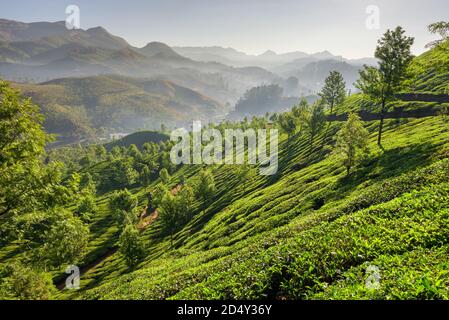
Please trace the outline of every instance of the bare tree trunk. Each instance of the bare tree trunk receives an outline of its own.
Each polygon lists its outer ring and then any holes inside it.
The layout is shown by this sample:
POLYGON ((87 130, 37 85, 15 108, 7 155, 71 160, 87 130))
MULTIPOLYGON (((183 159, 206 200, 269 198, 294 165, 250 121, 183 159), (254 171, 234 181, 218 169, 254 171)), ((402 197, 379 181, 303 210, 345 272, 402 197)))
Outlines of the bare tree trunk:
POLYGON ((385 113, 385 105, 386 103, 384 98, 382 101, 382 103, 380 117, 380 122, 378 136, 378 146, 380 147, 382 146, 381 142, 383 129, 385 113))

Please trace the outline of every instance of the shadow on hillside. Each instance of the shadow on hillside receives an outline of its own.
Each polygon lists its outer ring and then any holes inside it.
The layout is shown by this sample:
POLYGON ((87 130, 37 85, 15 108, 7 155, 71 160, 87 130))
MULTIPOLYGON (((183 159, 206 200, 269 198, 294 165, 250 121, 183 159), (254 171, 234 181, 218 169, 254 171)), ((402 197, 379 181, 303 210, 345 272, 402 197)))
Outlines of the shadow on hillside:
MULTIPOLYGON (((214 201, 210 203, 205 207, 199 208, 199 210, 202 210, 204 214, 203 214, 189 226, 180 233, 176 234, 174 238, 174 243, 173 247, 176 248, 182 246, 185 241, 191 236, 201 231, 206 224, 219 212, 224 211, 228 205, 238 199, 228 192, 227 191, 234 189, 240 186, 241 183, 238 181, 233 182, 235 183, 230 184, 228 188, 219 193, 214 196, 214 201)), ((244 195, 241 195, 237 198, 240 198, 244 195)))
POLYGON ((90 228, 91 232, 95 233, 98 231, 102 231, 106 228, 109 228, 114 226, 116 222, 116 219, 110 215, 108 214, 107 214, 95 221, 90 224, 90 228))
MULTIPOLYGON (((287 175, 291 173, 321 161, 327 156, 330 150, 324 147, 330 144, 335 133, 339 127, 329 128, 317 137, 311 149, 309 141, 303 134, 298 133, 291 137, 290 141, 284 140, 279 147, 278 170, 277 174, 270 176, 263 177, 262 182, 255 187, 250 184, 243 193, 236 194, 228 191, 238 188, 242 183, 237 180, 229 180, 226 189, 221 189, 220 193, 215 194, 214 201, 207 206, 199 209, 203 211, 201 215, 181 232, 176 234, 174 238, 174 248, 180 247, 191 236, 201 231, 208 222, 214 217, 216 213, 226 209, 227 206, 239 199, 243 198, 247 194, 257 191, 257 189, 266 187, 275 183, 287 175)), ((163 240, 161 235, 158 240, 163 240)))
POLYGON ((323 160, 326 158, 333 148, 333 144, 335 143, 334 138, 340 127, 338 126, 331 126, 329 122, 328 124, 322 133, 316 137, 312 146, 310 145, 310 141, 308 137, 300 132, 295 135, 289 144, 284 143, 279 156, 279 165, 278 174, 267 177, 267 184, 273 184, 289 173, 298 171, 323 160))
POLYGON ((374 158, 370 158, 362 162, 358 169, 348 176, 343 177, 337 182, 336 189, 344 192, 368 180, 380 181, 412 171, 419 167, 422 167, 430 164, 430 158, 436 147, 432 144, 428 142, 422 144, 405 147, 401 147, 392 149, 385 149, 379 157, 374 158))

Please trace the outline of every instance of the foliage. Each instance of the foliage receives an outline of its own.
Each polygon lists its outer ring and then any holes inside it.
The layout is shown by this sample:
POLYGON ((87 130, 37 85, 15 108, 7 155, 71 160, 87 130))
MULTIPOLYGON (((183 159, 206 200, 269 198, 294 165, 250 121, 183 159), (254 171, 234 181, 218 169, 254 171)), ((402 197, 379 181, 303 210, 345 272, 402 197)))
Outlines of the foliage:
POLYGON ((331 115, 333 112, 333 108, 343 102, 346 96, 345 84, 343 76, 337 71, 331 71, 329 75, 325 80, 325 83, 320 94, 323 101, 330 109, 331 115))
POLYGON ((204 169, 199 172, 195 191, 197 197, 201 199, 202 199, 203 202, 209 202, 212 198, 213 197, 216 190, 216 187, 214 177, 211 171, 206 169, 204 169))
POLYGON ((46 267, 59 267, 65 264, 77 264, 84 255, 87 246, 89 235, 89 230, 79 219, 72 217, 64 219, 60 219, 51 225, 50 230, 45 233, 44 238, 45 243, 39 251, 39 263, 43 263, 46 267))
POLYGON ((439 35, 441 39, 440 39, 433 41, 426 45, 426 47, 433 47, 437 46, 441 44, 445 41, 449 39, 449 22, 441 21, 430 24, 427 29, 433 34, 437 34, 439 35))
POLYGON ((385 113, 387 110, 387 102, 391 101, 395 99, 395 94, 400 90, 400 86, 406 76, 406 71, 408 66, 412 60, 411 47, 414 42, 413 38, 404 35, 405 31, 399 26, 394 30, 387 30, 383 36, 378 42, 375 52, 375 56, 378 60, 378 68, 366 66, 360 71, 360 78, 355 85, 359 89, 372 101, 377 108, 379 108, 380 122, 378 136, 378 145, 381 146, 381 141, 383 129, 385 113))
POLYGON ((139 180, 142 186, 146 186, 150 185, 152 178, 152 173, 149 167, 150 166, 144 165, 141 172, 139 176, 139 180))
POLYGON ((301 124, 301 130, 305 132, 309 137, 310 148, 312 148, 316 136, 324 129, 325 121, 325 117, 322 103, 319 101, 311 105, 303 106, 300 110, 299 116, 299 120, 301 124))
POLYGON ((152 194, 152 206, 155 208, 159 208, 164 197, 169 191, 167 187, 163 184, 159 184, 154 190, 152 194))
MULTIPOLYGON (((56 280, 61 272, 55 251, 65 253, 64 263, 77 260, 80 266, 86 268, 79 291, 58 292, 58 298, 77 299, 378 299, 447 299, 448 208, 449 132, 440 117, 385 119, 382 151, 375 147, 376 123, 372 121, 358 122, 352 114, 346 123, 336 121, 324 122, 324 103, 312 113, 314 106, 302 101, 288 115, 294 117, 298 129, 292 137, 299 138, 293 143, 283 134, 279 141, 279 169, 276 175, 267 177, 252 173, 250 166, 215 165, 209 172, 214 191, 204 198, 197 191, 197 185, 208 179, 203 166, 195 165, 170 167, 167 161, 171 143, 145 143, 137 148, 117 147, 105 154, 94 146, 75 146, 58 150, 38 164, 39 177, 49 177, 36 184, 40 196, 23 210, 0 222, 0 267, 20 262, 35 273, 46 268, 56 280), (74 243, 67 243, 74 235, 61 224, 85 226, 72 214, 87 195, 93 199, 98 210, 88 223, 91 234, 83 251, 75 260, 70 258, 72 252, 52 243, 57 239, 70 249, 76 247, 74 243), (111 179, 115 161, 122 161, 140 175, 123 197, 133 201, 119 201, 116 207, 111 203, 123 187, 111 179), (381 285, 375 290, 366 288, 366 269, 373 265, 380 267, 381 285), (147 200, 150 191, 152 210, 137 220, 137 203, 147 200), (165 185, 157 178, 162 167, 171 175, 169 182, 183 181, 182 186, 165 185), (341 163, 348 156, 355 155, 353 163, 358 168, 348 176, 341 163), (369 133, 367 149, 372 152, 362 160, 364 126, 369 133), (310 130, 313 114, 318 116, 319 130, 310 130), (140 180, 144 171, 151 177, 147 186, 140 180), (319 148, 310 148, 310 132, 315 131, 313 141, 319 148), (78 161, 87 155, 89 161, 82 168, 78 161), (98 185, 99 192, 93 193, 92 184, 98 185), (121 224, 118 228, 115 220, 117 212, 121 224), (67 166, 51 164, 56 159, 67 166), (330 152, 336 140, 336 152, 330 152), (121 249, 114 253, 118 243, 121 249), (142 246, 146 252, 140 256, 142 246), (129 262, 125 252, 130 252, 129 262)), ((416 89, 408 91, 442 93, 447 85, 446 72, 435 66, 447 60, 443 43, 413 61, 407 68, 413 78, 402 80, 397 89, 407 92, 415 79, 416 89)), ((371 106, 362 93, 348 97, 335 111, 337 118, 350 111, 357 112, 371 106)), ((224 121, 210 126, 221 131, 228 128, 265 128, 267 120, 255 117, 241 122, 224 121)), ((391 100, 387 108, 429 108, 427 103, 408 104, 391 100)), ((23 289, 15 292, 0 283, 0 296, 16 298, 23 289)), ((272 118, 276 127, 283 114, 274 114, 272 118)))
POLYGON ((111 163, 110 168, 110 176, 109 187, 120 187, 124 188, 132 185, 136 182, 139 175, 137 171, 132 166, 134 160, 130 157, 123 158, 117 159, 111 163))
POLYGON ((163 227, 170 235, 172 241, 172 237, 175 231, 181 226, 185 224, 192 215, 193 191, 190 186, 185 186, 177 195, 173 195, 171 192, 167 192, 162 199, 160 205, 160 220, 163 227))
POLYGON ((287 134, 289 138, 295 132, 297 125, 297 121, 294 116, 290 113, 283 113, 281 114, 280 114, 277 120, 281 129, 287 134))
POLYGON ((127 224, 123 230, 119 238, 119 249, 121 254, 123 255, 128 266, 131 267, 135 266, 143 257, 145 253, 145 251, 143 243, 139 236, 139 232, 132 224, 127 224))
POLYGON ((167 169, 165 168, 164 168, 160 171, 159 175, 161 180, 164 184, 168 184, 169 180, 170 180, 170 176, 167 169))
POLYGON ((56 292, 56 289, 53 285, 51 278, 49 274, 31 269, 18 263, 13 263, 15 264, 5 266, 4 268, 0 270, 0 299, 3 300, 7 299, 8 300, 16 299, 25 300, 48 300, 52 298, 56 292))
POLYGON ((348 176, 351 169, 357 162, 360 158, 366 155, 368 151, 367 149, 369 132, 364 128, 362 123, 357 115, 353 113, 350 113, 347 121, 337 135, 336 146, 334 152, 343 158, 343 162, 347 170, 348 176))
POLYGON ((23 212, 23 206, 27 206, 28 203, 36 203, 39 199, 39 195, 35 190, 36 185, 41 183, 43 175, 41 171, 42 165, 39 158, 44 154, 44 145, 49 139, 42 129, 42 117, 39 112, 39 108, 28 99, 24 99, 19 95, 18 91, 11 88, 6 82, 0 81, 0 217, 9 213, 18 213, 23 212))
POLYGON ((111 195, 109 202, 109 207, 115 216, 116 220, 119 224, 124 225, 130 223, 132 224, 136 222, 138 215, 137 207, 138 203, 138 199, 129 190, 125 189, 124 190, 116 191, 111 195))
POLYGON ((91 221, 92 217, 98 210, 95 197, 91 194, 85 194, 79 201, 79 203, 75 211, 77 215, 81 218, 82 221, 87 222, 91 221))

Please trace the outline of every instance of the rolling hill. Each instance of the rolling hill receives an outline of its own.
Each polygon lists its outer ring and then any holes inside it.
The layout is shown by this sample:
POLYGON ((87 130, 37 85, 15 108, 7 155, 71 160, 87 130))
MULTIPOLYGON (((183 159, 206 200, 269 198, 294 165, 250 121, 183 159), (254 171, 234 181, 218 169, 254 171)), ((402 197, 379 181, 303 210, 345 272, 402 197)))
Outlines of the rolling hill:
POLYGON ((91 137, 95 132, 101 135, 100 127, 104 132, 133 132, 140 128, 153 129, 158 129, 162 123, 174 126, 182 125, 189 122, 193 119, 211 119, 225 113, 225 108, 218 102, 190 89, 175 84, 169 81, 163 80, 130 78, 110 75, 84 78, 71 78, 57 79, 39 84, 15 84, 20 88, 24 95, 32 98, 42 109, 47 118, 45 125, 46 130, 50 133, 61 135, 61 138, 77 140, 91 137))
MULTIPOLYGON (((107 205, 110 194, 101 195, 98 201, 100 212, 92 222, 94 235, 81 283, 81 291, 60 293, 60 298, 77 299, 367 299, 447 299, 449 238, 448 220, 449 192, 449 130, 444 116, 431 116, 423 118, 387 119, 382 150, 376 144, 377 120, 363 123, 370 133, 369 154, 349 177, 335 154, 331 152, 335 142, 335 134, 341 127, 341 121, 330 122, 312 148, 299 130, 289 139, 281 134, 279 172, 272 177, 259 176, 255 166, 242 181, 237 166, 223 164, 210 167, 217 190, 208 202, 195 199, 193 217, 175 232, 173 239, 163 233, 163 226, 157 217, 140 232, 145 245, 145 257, 139 265, 131 269, 127 267, 121 254, 114 250, 119 235, 107 205), (367 273, 374 265, 381 274, 380 288, 373 290, 365 286, 367 273)), ((427 62, 424 75, 415 73, 420 87, 417 93, 427 91, 429 82, 439 91, 448 86, 447 69, 435 67, 435 62, 447 67, 447 54, 437 48, 413 60, 411 70, 415 69, 427 62)), ((194 185, 202 166, 186 165, 176 169, 166 186, 176 189, 182 179, 187 186, 194 185)), ((157 178, 147 187, 136 187, 131 191, 139 197, 141 209, 146 205, 147 194, 162 182, 157 178)), ((363 110, 361 95, 354 95, 340 107, 340 112, 363 110)), ((93 173, 106 168, 108 163, 98 163, 90 169, 93 173)), ((405 82, 403 90, 410 90, 405 82)))
MULTIPOLYGON (((438 117, 417 120, 408 119, 398 125, 395 120, 389 121, 385 137, 384 153, 376 147, 375 134, 376 123, 366 123, 372 133, 370 140, 371 155, 349 179, 340 163, 319 148, 310 154, 306 142, 298 135, 288 145, 285 136, 281 144, 280 171, 274 178, 262 178, 253 170, 243 184, 239 182, 237 169, 226 165, 214 167, 213 173, 218 191, 209 204, 196 203, 197 213, 174 237, 174 244, 161 234, 161 223, 157 220, 141 233, 146 245, 145 261, 130 271, 118 252, 99 260, 82 275, 82 290, 76 293, 65 293, 60 297, 88 299, 262 299, 367 298, 393 299, 410 298, 445 298, 447 281, 440 273, 446 271, 448 247, 447 239, 448 171, 449 136, 445 123, 438 117), (384 280, 382 289, 374 292, 364 289, 365 271, 370 264, 378 266, 384 280), (436 287, 427 289, 419 286, 424 276, 436 287), (433 268, 429 270, 427 260, 431 259, 433 268), (409 282, 401 279, 413 279, 409 282)), ((97 226, 93 251, 102 246, 114 246, 118 235, 110 237, 118 229, 105 221, 111 220, 107 205, 108 194, 99 199, 101 212, 92 223, 97 226)), ((187 177, 187 184, 192 182, 200 167, 185 166, 173 175, 169 185, 174 187, 182 176, 187 177)), ((317 145, 328 145, 339 125, 332 122, 327 138, 322 136, 317 145)), ((145 205, 146 194, 160 181, 155 181, 151 187, 133 190, 145 205)))
POLYGON ((169 135, 165 134, 155 131, 139 131, 141 132, 136 132, 126 136, 118 140, 110 142, 105 145, 106 150, 110 151, 115 147, 123 147, 127 148, 132 145, 136 145, 140 150, 145 143, 155 143, 159 144, 161 142, 165 142, 170 139, 169 135))

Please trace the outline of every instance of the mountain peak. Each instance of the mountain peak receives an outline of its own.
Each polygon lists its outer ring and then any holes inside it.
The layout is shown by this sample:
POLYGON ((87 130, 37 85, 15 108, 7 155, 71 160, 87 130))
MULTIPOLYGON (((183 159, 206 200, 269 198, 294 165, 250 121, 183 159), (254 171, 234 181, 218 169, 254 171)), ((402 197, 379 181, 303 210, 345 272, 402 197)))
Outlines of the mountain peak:
POLYGON ((277 53, 271 50, 268 50, 266 51, 262 54, 259 56, 264 57, 270 57, 277 56, 277 53))
POLYGON ((157 48, 161 49, 172 50, 168 45, 162 42, 155 41, 151 41, 153 42, 150 42, 144 47, 141 49, 150 48, 157 48))
POLYGON ((87 29, 86 32, 93 34, 92 33, 98 34, 101 33, 109 34, 109 32, 104 28, 100 26, 96 27, 95 27, 87 29))
POLYGON ((330 52, 327 50, 323 50, 325 51, 318 52, 311 55, 312 57, 320 59, 328 59, 337 58, 339 57, 335 56, 330 52))
POLYGON ((171 47, 164 43, 155 41, 149 43, 144 47, 138 50, 142 53, 149 57, 160 56, 175 58, 181 58, 182 56, 175 52, 171 47))

